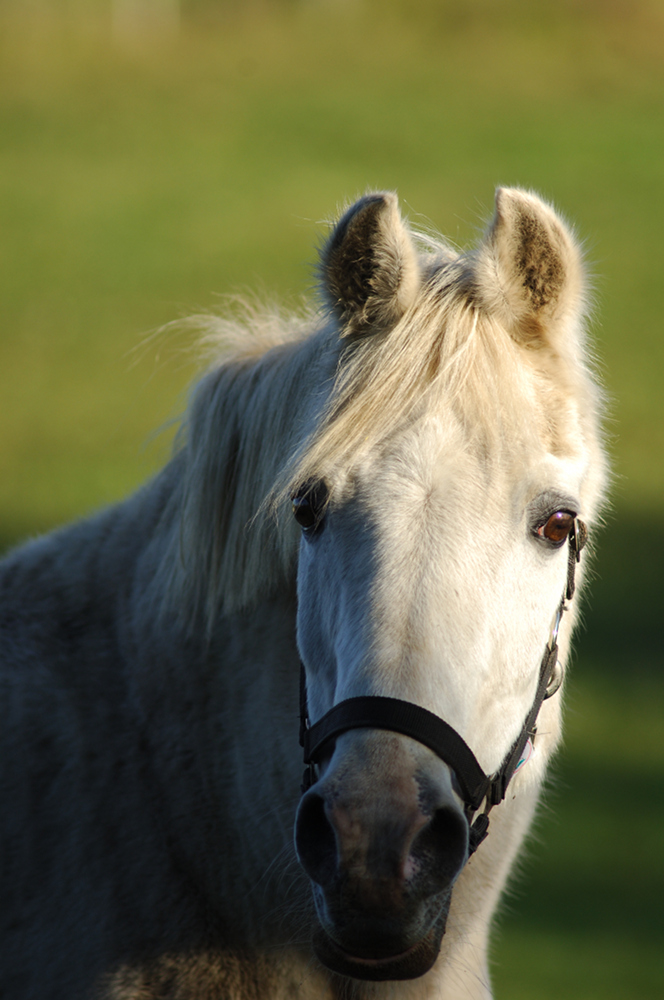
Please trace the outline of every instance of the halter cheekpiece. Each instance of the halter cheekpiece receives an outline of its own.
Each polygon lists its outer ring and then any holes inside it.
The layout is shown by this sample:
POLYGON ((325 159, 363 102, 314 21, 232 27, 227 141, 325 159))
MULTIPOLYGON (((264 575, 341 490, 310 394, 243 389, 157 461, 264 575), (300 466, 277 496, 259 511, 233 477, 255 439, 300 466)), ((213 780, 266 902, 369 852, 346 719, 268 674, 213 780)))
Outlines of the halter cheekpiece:
POLYGON ((562 683, 563 671, 558 661, 558 631, 562 616, 575 591, 575 568, 587 539, 587 527, 576 517, 568 541, 568 565, 566 586, 555 614, 549 638, 542 657, 536 695, 519 734, 498 771, 489 776, 483 771, 470 747, 448 723, 428 710, 409 702, 394 698, 375 696, 354 697, 340 702, 311 726, 308 714, 305 670, 301 664, 300 695, 300 743, 304 750, 305 769, 302 787, 303 795, 316 780, 315 766, 325 745, 346 731, 357 728, 372 728, 388 730, 410 737, 428 747, 453 770, 466 807, 466 814, 470 824, 469 855, 473 853, 488 834, 490 810, 505 799, 507 786, 525 755, 528 742, 534 743, 537 727, 537 718, 544 700, 556 693, 562 683), (476 816, 483 803, 485 808, 476 816))

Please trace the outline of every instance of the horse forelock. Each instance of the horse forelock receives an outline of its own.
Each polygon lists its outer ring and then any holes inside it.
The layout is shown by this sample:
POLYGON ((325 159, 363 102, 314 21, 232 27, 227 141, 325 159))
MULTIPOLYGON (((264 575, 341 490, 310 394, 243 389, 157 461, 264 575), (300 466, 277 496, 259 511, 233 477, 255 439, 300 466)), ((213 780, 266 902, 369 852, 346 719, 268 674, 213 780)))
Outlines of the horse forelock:
POLYGON ((468 445, 510 461, 517 440, 521 451, 542 444, 554 454, 563 455, 575 447, 579 416, 596 432, 598 398, 583 344, 581 316, 567 355, 548 347, 524 348, 477 302, 473 289, 473 255, 454 255, 446 245, 427 238, 422 258, 423 282, 415 301, 390 331, 352 339, 314 312, 290 319, 271 310, 248 309, 241 323, 216 320, 204 324, 204 345, 232 344, 196 387, 186 419, 185 470, 181 488, 181 514, 166 556, 166 605, 179 608, 191 622, 202 611, 209 626, 220 612, 232 612, 248 605, 284 580, 293 567, 298 541, 298 530, 284 513, 290 493, 306 481, 348 472, 359 460, 419 416, 452 410, 465 429, 468 445))
POLYGON ((523 348, 497 320, 477 304, 473 289, 472 255, 452 257, 445 246, 427 256, 422 264, 426 277, 416 302, 388 334, 351 341, 342 357, 333 389, 320 419, 280 479, 282 498, 306 481, 333 476, 339 470, 347 471, 359 460, 418 417, 452 412, 465 430, 468 446, 510 461, 516 454, 513 444, 518 440, 522 450, 541 446, 561 458, 577 449, 578 420, 589 419, 595 428, 599 395, 588 365, 581 318, 572 332, 570 351, 564 355, 549 347, 523 348))

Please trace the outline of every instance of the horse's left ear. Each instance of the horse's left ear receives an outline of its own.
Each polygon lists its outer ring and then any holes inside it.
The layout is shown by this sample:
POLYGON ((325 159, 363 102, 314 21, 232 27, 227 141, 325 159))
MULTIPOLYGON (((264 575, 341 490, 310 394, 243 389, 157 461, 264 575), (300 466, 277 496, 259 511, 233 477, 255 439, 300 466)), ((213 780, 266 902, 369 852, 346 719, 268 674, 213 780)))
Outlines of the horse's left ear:
POLYGON ((569 230, 552 208, 533 194, 519 189, 499 188, 496 194, 495 216, 477 256, 475 272, 478 297, 487 310, 500 318, 516 342, 533 345, 549 343, 557 347, 570 321, 576 319, 582 307, 584 284, 584 274, 579 249, 569 230))
POLYGON ((342 324, 344 336, 363 335, 387 329, 398 321, 415 297, 420 281, 417 255, 410 233, 401 219, 396 194, 389 192, 366 195, 355 203, 338 222, 321 253, 319 271, 324 296, 342 324))

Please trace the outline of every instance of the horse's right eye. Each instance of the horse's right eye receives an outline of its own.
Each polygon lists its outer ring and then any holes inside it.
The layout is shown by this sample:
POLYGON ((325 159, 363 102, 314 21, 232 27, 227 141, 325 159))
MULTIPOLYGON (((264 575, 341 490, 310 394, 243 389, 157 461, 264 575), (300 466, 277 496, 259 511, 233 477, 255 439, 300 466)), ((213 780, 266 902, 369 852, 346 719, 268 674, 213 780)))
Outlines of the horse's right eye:
POLYGON ((327 491, 323 483, 306 484, 291 497, 292 509, 295 519, 305 533, 311 534, 322 527, 324 513, 327 500, 327 491))
POLYGON ((292 507, 294 516, 299 525, 305 530, 309 530, 315 527, 317 520, 316 513, 310 501, 309 497, 303 497, 297 496, 292 498, 292 507))

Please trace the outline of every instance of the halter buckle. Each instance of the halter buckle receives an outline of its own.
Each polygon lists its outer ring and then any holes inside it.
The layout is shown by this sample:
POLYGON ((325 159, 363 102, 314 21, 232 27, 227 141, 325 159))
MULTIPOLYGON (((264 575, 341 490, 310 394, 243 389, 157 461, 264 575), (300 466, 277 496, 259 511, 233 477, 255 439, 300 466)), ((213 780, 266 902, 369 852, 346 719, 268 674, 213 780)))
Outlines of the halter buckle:
POLYGON ((556 611, 551 626, 549 638, 547 642, 547 648, 551 654, 556 647, 557 649, 557 642, 559 630, 563 614, 566 609, 565 602, 563 598, 556 611))

